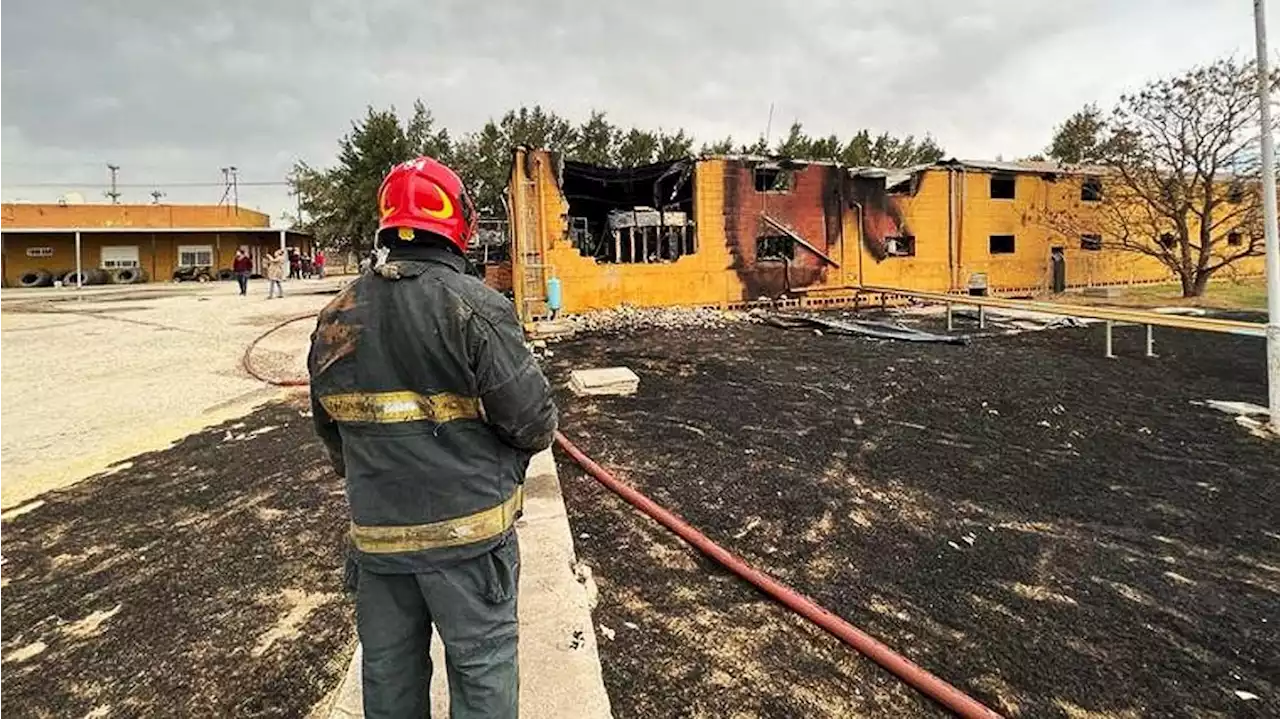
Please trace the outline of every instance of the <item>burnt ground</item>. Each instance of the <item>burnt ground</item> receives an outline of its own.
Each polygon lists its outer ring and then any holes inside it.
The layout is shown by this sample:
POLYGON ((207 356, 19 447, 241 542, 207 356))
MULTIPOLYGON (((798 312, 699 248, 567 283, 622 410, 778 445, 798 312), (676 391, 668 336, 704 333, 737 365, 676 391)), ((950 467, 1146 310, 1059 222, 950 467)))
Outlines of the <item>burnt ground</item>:
MULTIPOLYGON (((587 337, 555 345, 550 374, 561 387, 572 367, 627 365, 642 378, 635 398, 576 398, 560 390, 563 430, 590 455, 727 547, 999 711, 1023 717, 1259 717, 1280 715, 1280 444, 1252 436, 1227 416, 1189 402, 1213 398, 1266 402, 1262 340, 1157 329, 1158 360, 1142 359, 1141 329, 1117 329, 1117 360, 1102 358, 1100 326, 982 338, 962 347, 877 341, 739 324, 728 329, 587 337)), ((598 633, 606 683, 616 716, 935 716, 941 712, 881 670, 710 564, 557 455, 579 557, 592 566, 601 592, 594 619, 617 634, 598 633)))
POLYGON ((343 651, 353 639, 350 605, 342 593, 340 560, 346 519, 342 482, 329 468, 299 403, 268 406, 240 420, 190 436, 169 449, 142 455, 114 471, 39 497, 43 504, 4 522, 3 655, 4 699, 12 717, 168 716, 298 717, 306 715, 337 683, 345 670, 343 651))

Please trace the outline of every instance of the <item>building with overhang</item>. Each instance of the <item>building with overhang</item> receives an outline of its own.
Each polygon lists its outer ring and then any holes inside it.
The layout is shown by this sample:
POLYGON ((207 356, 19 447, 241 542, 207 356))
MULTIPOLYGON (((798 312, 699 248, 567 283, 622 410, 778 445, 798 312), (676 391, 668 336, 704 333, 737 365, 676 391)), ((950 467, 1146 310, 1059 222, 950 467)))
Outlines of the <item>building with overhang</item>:
POLYGON ((71 279, 71 283, 122 281, 170 281, 182 268, 209 267, 213 277, 228 277, 237 246, 249 250, 255 273, 261 273, 266 256, 277 248, 292 247, 307 255, 314 250, 311 236, 293 229, 272 227, 268 214, 226 205, 7 203, 0 205, 0 250, 3 260, 3 285, 9 287, 48 285, 57 280, 71 279))

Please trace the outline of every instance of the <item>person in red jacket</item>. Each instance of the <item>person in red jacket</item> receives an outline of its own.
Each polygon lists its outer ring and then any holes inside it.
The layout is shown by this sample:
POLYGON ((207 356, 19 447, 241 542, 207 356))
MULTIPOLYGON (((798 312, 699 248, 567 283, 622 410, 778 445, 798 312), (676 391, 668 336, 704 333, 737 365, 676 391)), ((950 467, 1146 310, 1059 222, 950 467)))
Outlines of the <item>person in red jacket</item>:
POLYGON ((248 282, 252 269, 252 260, 248 252, 246 247, 242 246, 237 249, 233 262, 233 269, 239 288, 239 294, 243 296, 247 295, 248 282))
POLYGON ((316 275, 319 279, 323 279, 325 276, 325 268, 326 258, 322 249, 317 249, 313 259, 313 264, 316 275))

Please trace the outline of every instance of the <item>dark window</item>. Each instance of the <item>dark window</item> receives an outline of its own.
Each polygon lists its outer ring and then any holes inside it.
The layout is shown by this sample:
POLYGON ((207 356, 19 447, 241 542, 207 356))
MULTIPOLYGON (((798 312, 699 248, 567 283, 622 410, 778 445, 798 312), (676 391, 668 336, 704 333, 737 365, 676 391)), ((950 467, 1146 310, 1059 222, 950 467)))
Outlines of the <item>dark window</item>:
POLYGON ((1239 182, 1232 182, 1228 189, 1228 203, 1237 204, 1244 202, 1244 188, 1239 182))
POLYGON ((989 238, 989 250, 990 254, 1011 254, 1015 252, 1015 235, 991 235, 989 238))
POLYGON ((1177 243, 1176 237, 1171 233, 1161 233, 1158 241, 1160 245, 1166 249, 1173 249, 1177 243))
POLYGON ((795 258, 795 243, 792 237, 784 235, 770 235, 757 237, 756 254, 756 260, 790 260, 795 258))
POLYGON ((754 183, 756 192, 788 193, 791 189, 792 183, 792 173, 781 168, 757 167, 754 171, 754 183))
POLYGON ((1015 199, 1016 178, 1015 175, 1009 174, 993 174, 990 180, 990 195, 992 199, 1015 199))
POLYGON ((1095 251, 1100 251, 1102 248, 1102 237, 1098 234, 1082 234, 1081 239, 1080 246, 1082 250, 1095 251))
POLYGON ((1102 183, 1099 177, 1087 177, 1082 181, 1081 196, 1081 201, 1095 202, 1101 200, 1102 192, 1102 183))
POLYGON ((1237 231, 1231 231, 1227 237, 1228 245, 1233 246, 1243 246, 1243 235, 1237 231))
POLYGON ((585 217, 569 217, 570 225, 570 236, 573 246, 577 247, 582 256, 591 256, 594 249, 594 241, 591 234, 590 229, 589 219, 585 217))
POLYGON ((888 256, 895 257, 906 257, 915 256, 916 252, 916 238, 913 236, 897 236, 886 238, 886 252, 888 256))

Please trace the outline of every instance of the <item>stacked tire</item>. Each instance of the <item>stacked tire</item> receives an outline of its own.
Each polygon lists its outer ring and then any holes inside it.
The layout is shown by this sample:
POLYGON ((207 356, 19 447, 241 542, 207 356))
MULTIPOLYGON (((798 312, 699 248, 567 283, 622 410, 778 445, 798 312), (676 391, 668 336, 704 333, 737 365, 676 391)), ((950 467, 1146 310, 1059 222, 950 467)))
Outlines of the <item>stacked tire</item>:
POLYGON ((25 288, 32 288, 53 286, 54 278, 53 273, 43 269, 38 269, 25 272, 20 275, 18 279, 19 286, 25 288))
POLYGON ((112 271, 109 280, 114 284, 139 284, 147 281, 147 274, 145 270, 139 267, 133 268, 122 268, 112 271))
POLYGON ((79 272, 73 270, 64 274, 61 279, 64 286, 89 285, 105 284, 112 281, 112 275, 108 271, 100 269, 87 269, 79 272))

